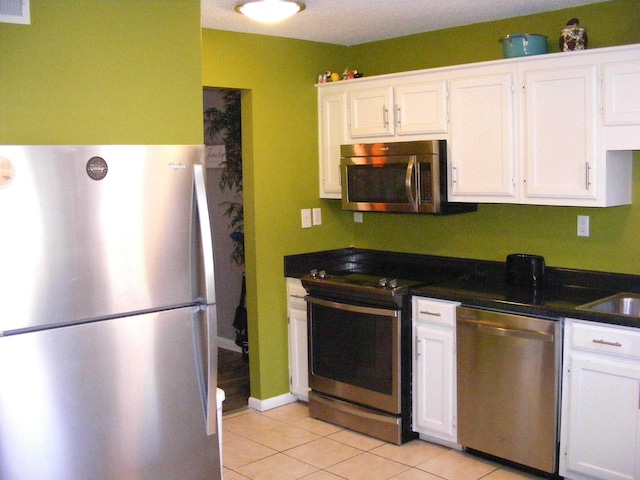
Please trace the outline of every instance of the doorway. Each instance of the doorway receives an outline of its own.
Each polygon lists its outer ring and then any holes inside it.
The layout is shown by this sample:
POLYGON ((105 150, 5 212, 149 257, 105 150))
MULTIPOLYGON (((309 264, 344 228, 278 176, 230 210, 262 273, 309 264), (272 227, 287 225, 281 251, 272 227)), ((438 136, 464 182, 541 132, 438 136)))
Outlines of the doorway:
POLYGON ((234 326, 237 311, 245 306, 241 294, 244 271, 244 223, 242 185, 241 112, 241 91, 234 89, 211 88, 203 88, 203 128, 205 149, 207 196, 210 208, 210 217, 214 250, 219 355, 218 370, 218 386, 225 391, 226 400, 223 404, 223 413, 246 406, 250 395, 247 351, 243 352, 241 346, 237 345, 237 332, 234 326))

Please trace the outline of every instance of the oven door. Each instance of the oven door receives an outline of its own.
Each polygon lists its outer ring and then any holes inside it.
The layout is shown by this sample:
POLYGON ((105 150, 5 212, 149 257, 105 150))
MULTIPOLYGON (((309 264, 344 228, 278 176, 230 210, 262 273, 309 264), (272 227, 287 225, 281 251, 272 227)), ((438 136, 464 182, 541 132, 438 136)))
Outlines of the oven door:
POLYGON ((307 296, 308 308, 309 360, 309 385, 312 390, 334 397, 394 414, 401 414, 400 375, 400 336, 401 314, 400 309, 375 308, 348 304, 307 296))

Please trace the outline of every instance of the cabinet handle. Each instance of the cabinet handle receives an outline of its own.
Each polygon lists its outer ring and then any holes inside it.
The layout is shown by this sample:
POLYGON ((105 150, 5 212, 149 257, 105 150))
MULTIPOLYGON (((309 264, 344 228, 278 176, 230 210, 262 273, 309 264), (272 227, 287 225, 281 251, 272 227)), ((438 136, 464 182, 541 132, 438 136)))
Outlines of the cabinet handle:
POLYGON ((423 311, 421 311, 418 313, 422 314, 439 317, 441 316, 441 314, 437 312, 423 311))
POLYGON ((591 186, 590 173, 591 168, 589 162, 586 162, 586 190, 589 190, 590 186, 591 186))
POLYGON ((401 107, 397 106, 399 107, 396 107, 397 122, 397 127, 400 131, 401 127, 401 107))
POLYGON ((420 355, 419 347, 420 341, 419 337, 416 336, 415 339, 415 350, 416 356, 415 354, 416 360, 417 360, 420 355))
POLYGON ((303 295, 298 295, 292 294, 291 297, 294 298, 300 299, 304 299, 306 297, 303 295))
POLYGON ((596 340, 598 339, 593 339, 592 342, 598 344, 616 347, 622 347, 622 344, 618 342, 614 342, 606 341, 602 339, 596 340))
POLYGON ((383 107, 383 118, 385 127, 388 128, 389 123, 388 120, 388 109, 387 107, 383 107))
POLYGON ((457 167, 453 166, 452 167, 452 185, 456 185, 457 183, 457 167))

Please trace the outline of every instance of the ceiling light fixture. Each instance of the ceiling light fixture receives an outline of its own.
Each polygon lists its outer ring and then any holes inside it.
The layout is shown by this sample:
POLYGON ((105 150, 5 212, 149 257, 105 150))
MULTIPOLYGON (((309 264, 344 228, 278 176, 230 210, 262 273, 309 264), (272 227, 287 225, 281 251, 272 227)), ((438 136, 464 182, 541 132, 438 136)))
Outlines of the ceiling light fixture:
POLYGON ((278 22, 292 16, 305 9, 305 4, 297 1, 283 0, 259 0, 257 1, 247 1, 235 7, 236 11, 258 21, 268 23, 273 23, 278 22))

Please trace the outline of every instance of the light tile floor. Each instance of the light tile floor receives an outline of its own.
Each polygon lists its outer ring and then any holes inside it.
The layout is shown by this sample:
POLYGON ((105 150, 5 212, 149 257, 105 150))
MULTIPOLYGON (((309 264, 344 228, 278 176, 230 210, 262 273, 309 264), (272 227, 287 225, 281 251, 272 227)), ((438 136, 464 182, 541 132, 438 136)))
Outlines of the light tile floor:
POLYGON ((385 480, 389 479, 404 480, 514 480, 538 478, 456 450, 419 440, 397 446, 327 423, 309 417, 307 404, 294 403, 262 413, 249 409, 223 416, 223 480, 284 480, 293 479, 320 480, 385 480))

